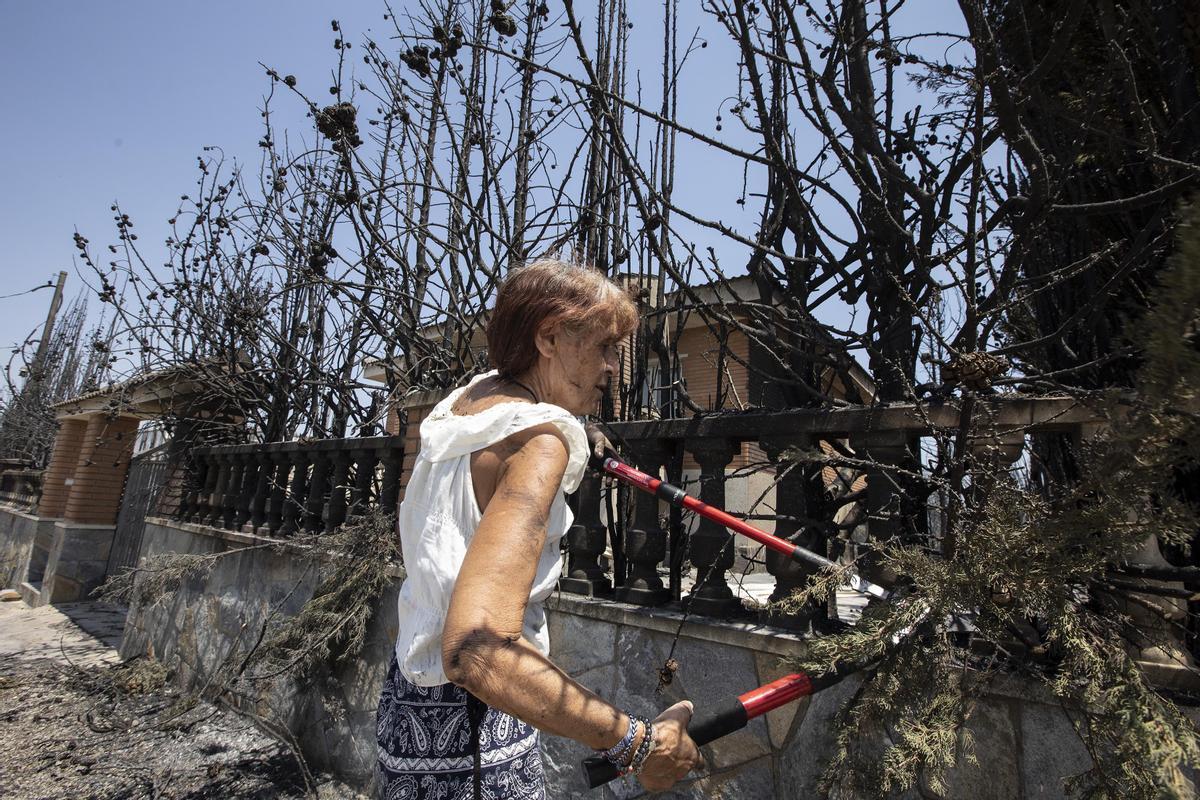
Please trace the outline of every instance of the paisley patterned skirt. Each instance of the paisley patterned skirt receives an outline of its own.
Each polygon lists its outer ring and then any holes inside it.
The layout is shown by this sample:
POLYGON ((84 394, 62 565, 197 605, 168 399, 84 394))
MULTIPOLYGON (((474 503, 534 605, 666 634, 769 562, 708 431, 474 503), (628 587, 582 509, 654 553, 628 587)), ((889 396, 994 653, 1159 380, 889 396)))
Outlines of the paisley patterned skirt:
POLYGON ((470 800, 477 796, 486 800, 545 800, 545 790, 538 730, 509 715, 479 704, 480 711, 486 709, 479 724, 480 784, 476 795, 469 697, 466 690, 449 683, 431 687, 418 687, 405 679, 393 655, 377 711, 377 729, 380 797, 387 800, 470 800))

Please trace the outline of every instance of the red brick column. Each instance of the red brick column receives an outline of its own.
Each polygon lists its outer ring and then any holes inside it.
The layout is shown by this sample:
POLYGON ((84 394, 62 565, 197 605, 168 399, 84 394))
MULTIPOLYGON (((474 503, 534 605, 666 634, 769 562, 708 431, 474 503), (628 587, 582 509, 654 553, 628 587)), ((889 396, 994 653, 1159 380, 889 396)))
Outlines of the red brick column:
POLYGON ((404 452, 400 477, 399 503, 403 501, 407 480, 411 475, 420 446, 420 424, 432 409, 432 405, 411 406, 406 409, 407 419, 405 424, 400 427, 394 435, 404 435, 404 452))
POLYGON ((132 417, 110 417, 104 414, 96 414, 89 417, 72 485, 63 515, 65 521, 80 523, 111 525, 115 523, 122 492, 134 446, 139 419, 132 417))
POLYGON ((400 406, 394 401, 389 403, 384 432, 387 435, 401 435, 403 427, 400 416, 400 406))
POLYGON ((66 482, 74 478, 76 468, 78 464, 87 425, 86 419, 76 418, 69 418, 61 421, 50 461, 44 475, 42 492, 37 512, 39 516, 47 518, 57 518, 63 516, 71 486, 66 482))

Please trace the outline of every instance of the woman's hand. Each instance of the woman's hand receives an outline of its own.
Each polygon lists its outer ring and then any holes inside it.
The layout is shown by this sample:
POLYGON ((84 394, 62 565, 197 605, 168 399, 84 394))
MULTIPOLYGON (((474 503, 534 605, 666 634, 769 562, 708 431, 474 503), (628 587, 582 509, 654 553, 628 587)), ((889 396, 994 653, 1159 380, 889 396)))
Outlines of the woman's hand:
POLYGON ((665 791, 702 762, 697 746, 687 734, 686 727, 692 716, 693 708, 691 701, 679 702, 665 710, 652 722, 654 742, 653 748, 647 757, 639 777, 640 781, 648 791, 665 791))
POLYGON ((589 421, 585 426, 585 430, 590 449, 589 464, 593 469, 601 470, 605 459, 616 456, 616 450, 597 424, 589 421))

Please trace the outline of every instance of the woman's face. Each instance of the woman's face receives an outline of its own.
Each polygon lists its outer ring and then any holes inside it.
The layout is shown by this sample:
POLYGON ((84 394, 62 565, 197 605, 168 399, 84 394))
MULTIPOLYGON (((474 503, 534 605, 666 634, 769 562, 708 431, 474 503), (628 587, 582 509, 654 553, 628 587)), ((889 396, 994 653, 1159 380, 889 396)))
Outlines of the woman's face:
POLYGON ((623 335, 612 326, 600 326, 596 329, 573 333, 559 327, 546 338, 552 340, 551 352, 542 351, 548 367, 546 373, 550 396, 544 399, 557 404, 576 414, 588 414, 596 412, 598 403, 618 368, 617 346, 623 335))

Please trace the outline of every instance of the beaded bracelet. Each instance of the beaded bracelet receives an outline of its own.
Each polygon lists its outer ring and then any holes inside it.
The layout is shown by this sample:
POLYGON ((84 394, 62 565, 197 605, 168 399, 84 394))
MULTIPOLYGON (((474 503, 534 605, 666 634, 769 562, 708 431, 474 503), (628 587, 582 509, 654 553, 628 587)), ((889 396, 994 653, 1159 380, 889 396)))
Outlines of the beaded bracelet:
POLYGON ((645 722, 642 719, 633 715, 629 715, 629 724, 625 735, 617 744, 601 753, 602 757, 618 767, 622 766, 629 749, 635 739, 638 722, 645 722))
POLYGON ((634 754, 629 766, 629 772, 636 774, 640 773, 649 754, 653 747, 654 740, 652 724, 647 721, 645 724, 645 733, 642 741, 637 750, 634 754))

